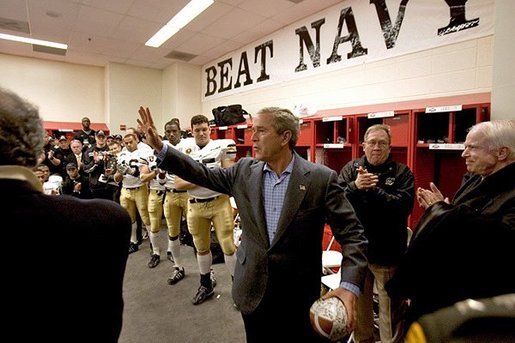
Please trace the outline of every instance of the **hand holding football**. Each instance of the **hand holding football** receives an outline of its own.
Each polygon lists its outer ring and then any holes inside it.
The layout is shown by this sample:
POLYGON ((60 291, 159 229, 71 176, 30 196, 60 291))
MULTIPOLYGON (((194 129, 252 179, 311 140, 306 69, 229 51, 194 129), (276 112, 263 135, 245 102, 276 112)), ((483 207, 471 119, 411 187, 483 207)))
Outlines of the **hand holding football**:
POLYGON ((347 311, 342 301, 336 297, 331 297, 326 299, 317 299, 310 308, 310 321, 315 331, 321 336, 327 338, 332 341, 336 341, 341 339, 348 335, 349 333, 346 327, 347 321, 347 311))

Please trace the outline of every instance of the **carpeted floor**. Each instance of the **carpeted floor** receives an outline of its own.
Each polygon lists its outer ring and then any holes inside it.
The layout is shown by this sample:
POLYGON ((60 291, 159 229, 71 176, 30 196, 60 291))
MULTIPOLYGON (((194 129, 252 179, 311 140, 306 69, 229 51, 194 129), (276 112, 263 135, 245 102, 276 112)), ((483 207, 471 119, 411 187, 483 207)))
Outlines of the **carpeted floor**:
POLYGON ((193 305, 191 301, 196 292, 199 285, 199 272, 193 249, 186 245, 181 245, 181 253, 184 258, 186 277, 176 285, 171 286, 167 284, 167 279, 170 275, 172 270, 172 263, 166 259, 166 253, 167 239, 165 230, 161 230, 161 263, 154 269, 147 268, 147 263, 150 257, 149 240, 144 241, 139 251, 129 256, 124 283, 124 294, 125 306, 122 331, 119 342, 124 343, 242 343, 246 341, 240 313, 234 309, 231 294, 231 277, 224 264, 213 264, 217 281, 214 297, 199 305, 193 305))

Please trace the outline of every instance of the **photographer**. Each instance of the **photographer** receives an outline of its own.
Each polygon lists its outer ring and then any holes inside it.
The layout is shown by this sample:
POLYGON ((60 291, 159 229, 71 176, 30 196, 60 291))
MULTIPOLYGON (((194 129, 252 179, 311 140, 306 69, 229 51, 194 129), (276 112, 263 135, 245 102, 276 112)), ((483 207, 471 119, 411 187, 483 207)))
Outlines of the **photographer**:
POLYGON ((99 198, 113 200, 115 190, 108 186, 105 174, 106 161, 109 159, 109 150, 106 144, 106 136, 103 130, 97 131, 95 136, 96 144, 86 150, 84 157, 84 172, 89 175, 89 187, 93 198, 99 198))

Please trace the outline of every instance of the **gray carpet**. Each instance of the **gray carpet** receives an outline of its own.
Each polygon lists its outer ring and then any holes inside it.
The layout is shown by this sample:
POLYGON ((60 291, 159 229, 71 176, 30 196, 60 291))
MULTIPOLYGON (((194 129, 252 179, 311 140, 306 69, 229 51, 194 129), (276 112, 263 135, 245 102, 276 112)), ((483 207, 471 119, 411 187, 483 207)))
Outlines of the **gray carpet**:
POLYGON ((176 285, 171 286, 167 284, 167 278, 171 275, 172 265, 166 258, 167 235, 165 230, 161 230, 161 263, 154 269, 147 268, 147 263, 150 257, 149 252, 149 240, 144 241, 139 251, 129 256, 124 283, 124 294, 125 306, 122 332, 118 343, 159 343, 163 342, 178 343, 238 343, 245 342, 244 328, 240 313, 234 309, 231 294, 231 277, 224 264, 215 264, 214 267, 217 284, 214 297, 199 305, 193 305, 191 301, 196 292, 199 285, 199 272, 193 249, 182 244, 181 249, 186 273, 186 277, 176 285))

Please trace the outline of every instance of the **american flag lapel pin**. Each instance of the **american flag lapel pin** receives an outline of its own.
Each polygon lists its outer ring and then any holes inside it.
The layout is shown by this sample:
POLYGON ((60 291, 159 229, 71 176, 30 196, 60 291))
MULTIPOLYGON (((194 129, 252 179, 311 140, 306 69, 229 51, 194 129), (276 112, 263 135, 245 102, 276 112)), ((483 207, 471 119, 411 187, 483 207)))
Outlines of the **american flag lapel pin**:
POLYGON ((305 191, 306 189, 304 185, 301 185, 299 186, 300 190, 305 191))

